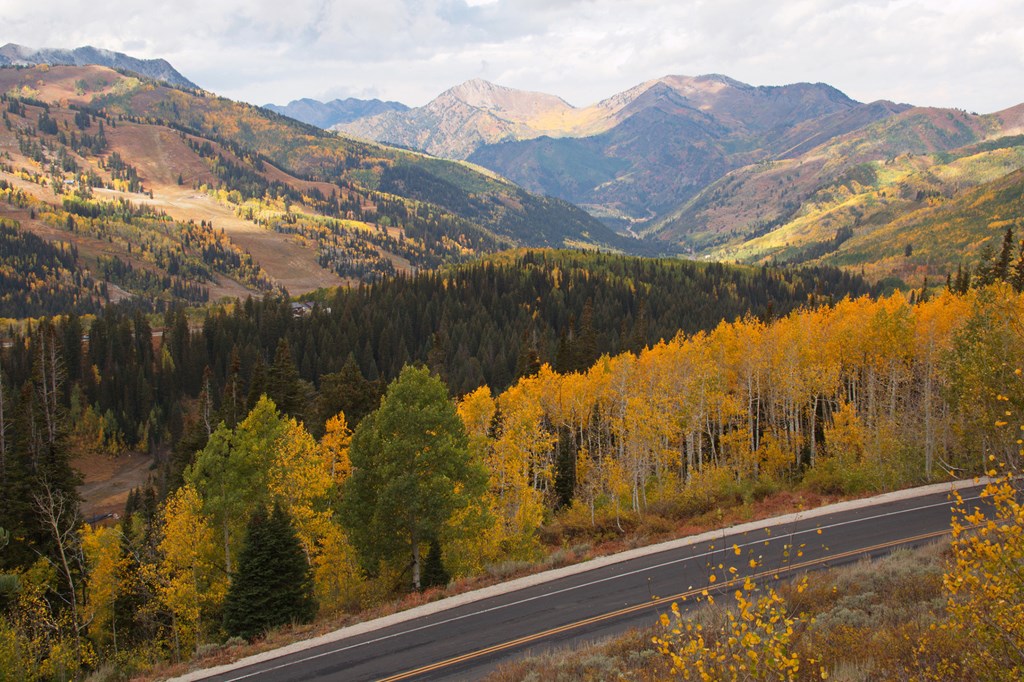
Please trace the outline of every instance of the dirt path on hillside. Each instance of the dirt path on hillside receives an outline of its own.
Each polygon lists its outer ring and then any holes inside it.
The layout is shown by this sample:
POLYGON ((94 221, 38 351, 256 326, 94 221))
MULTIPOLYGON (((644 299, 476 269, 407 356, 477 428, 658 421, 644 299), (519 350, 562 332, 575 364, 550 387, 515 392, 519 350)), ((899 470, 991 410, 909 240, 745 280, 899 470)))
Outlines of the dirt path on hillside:
POLYGON ((88 521, 107 514, 121 514, 131 489, 144 486, 154 473, 153 468, 156 459, 152 454, 127 453, 117 457, 95 454, 86 455, 75 459, 72 465, 85 475, 85 483, 77 489, 82 498, 82 515, 88 521))

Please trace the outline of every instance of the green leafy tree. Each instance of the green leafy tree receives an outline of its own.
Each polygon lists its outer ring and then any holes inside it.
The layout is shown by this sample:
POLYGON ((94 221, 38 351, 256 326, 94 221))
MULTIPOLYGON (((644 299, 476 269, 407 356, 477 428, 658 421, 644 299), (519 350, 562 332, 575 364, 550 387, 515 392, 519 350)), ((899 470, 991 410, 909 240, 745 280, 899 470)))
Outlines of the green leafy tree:
POLYGON ((233 574, 224 605, 225 629, 229 635, 243 637, 251 641, 271 628, 295 622, 310 622, 317 612, 310 566, 288 517, 278 504, 269 515, 262 507, 256 510, 248 525, 243 547, 239 557, 237 572, 233 574))
POLYGON ((205 448, 197 453, 195 462, 185 471, 184 481, 195 487, 203 501, 203 508, 218 529, 223 544, 226 572, 232 573, 232 560, 236 552, 234 548, 243 531, 244 522, 257 508, 269 504, 269 493, 267 479, 273 458, 275 444, 283 432, 283 421, 273 402, 264 395, 245 419, 233 431, 221 423, 212 433, 205 448))
POLYGON ((382 562, 397 562, 411 558, 412 586, 421 589, 421 552, 423 544, 446 533, 456 535, 465 530, 448 522, 484 494, 487 478, 483 467, 474 463, 469 454, 467 434, 443 383, 426 369, 407 366, 389 387, 379 409, 364 418, 354 433, 350 451, 353 473, 345 484, 342 504, 344 520, 365 568, 371 572, 376 571, 382 562))

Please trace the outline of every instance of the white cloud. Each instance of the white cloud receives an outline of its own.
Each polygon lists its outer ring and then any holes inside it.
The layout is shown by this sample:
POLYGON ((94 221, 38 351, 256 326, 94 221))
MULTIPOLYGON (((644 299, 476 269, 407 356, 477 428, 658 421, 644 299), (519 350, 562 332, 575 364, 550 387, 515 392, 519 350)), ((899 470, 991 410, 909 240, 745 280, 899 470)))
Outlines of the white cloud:
POLYGON ((552 92, 575 104, 587 104, 648 79, 667 74, 722 73, 756 85, 808 81, 828 82, 860 100, 888 99, 985 111, 997 110, 1024 100, 1014 86, 1024 73, 1024 7, 1015 0, 785 0, 693 0, 671 3, 660 0, 288 0, 187 0, 173 3, 141 4, 124 0, 90 3, 67 0, 43 3, 0 0, 0 16, 5 17, 2 40, 37 46, 73 47, 86 44, 124 51, 139 57, 165 57, 190 79, 221 94, 257 103, 284 102, 297 97, 379 96, 420 105, 448 87, 469 78, 484 77, 509 86, 552 92))

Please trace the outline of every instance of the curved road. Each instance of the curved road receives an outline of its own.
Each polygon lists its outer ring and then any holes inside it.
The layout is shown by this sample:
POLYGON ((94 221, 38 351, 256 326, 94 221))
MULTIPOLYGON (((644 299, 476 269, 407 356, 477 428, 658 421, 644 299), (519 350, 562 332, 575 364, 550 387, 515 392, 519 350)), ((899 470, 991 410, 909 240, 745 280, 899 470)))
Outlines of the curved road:
MULTIPOLYGON (((479 598, 472 593, 451 598, 409 612, 347 629, 323 638, 330 641, 320 645, 300 644, 303 650, 282 654, 286 649, 256 657, 270 659, 248 664, 249 659, 228 667, 194 672, 182 679, 242 680, 276 682, 315 680, 466 680, 479 678, 510 657, 619 633, 633 627, 649 625, 675 601, 707 589, 726 589, 734 575, 764 581, 891 552, 895 547, 921 545, 948 534, 951 515, 948 485, 932 487, 843 504, 676 541, 535 576, 477 594, 505 593, 479 598), (435 611, 413 619, 418 611, 435 611), (530 586, 511 589, 522 582, 530 586)), ((980 486, 965 483, 960 494, 974 506, 980 486)))

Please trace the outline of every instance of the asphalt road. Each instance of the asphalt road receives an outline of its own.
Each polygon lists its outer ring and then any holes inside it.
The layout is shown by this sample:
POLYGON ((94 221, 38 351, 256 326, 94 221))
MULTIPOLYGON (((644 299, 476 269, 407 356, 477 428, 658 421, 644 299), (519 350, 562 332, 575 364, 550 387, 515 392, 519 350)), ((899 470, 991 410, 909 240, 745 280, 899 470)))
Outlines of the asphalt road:
MULTIPOLYGON (((896 547, 926 544, 948 533, 952 511, 947 492, 796 521, 752 532, 732 534, 727 530, 713 541, 640 557, 465 605, 208 678, 216 681, 249 680, 253 682, 399 680, 470 680, 480 678, 502 661, 530 652, 601 638, 655 622, 658 616, 683 596, 728 587, 730 578, 751 576, 762 582, 891 552, 896 547)), ((960 491, 966 500, 976 499, 979 487, 960 491)))

